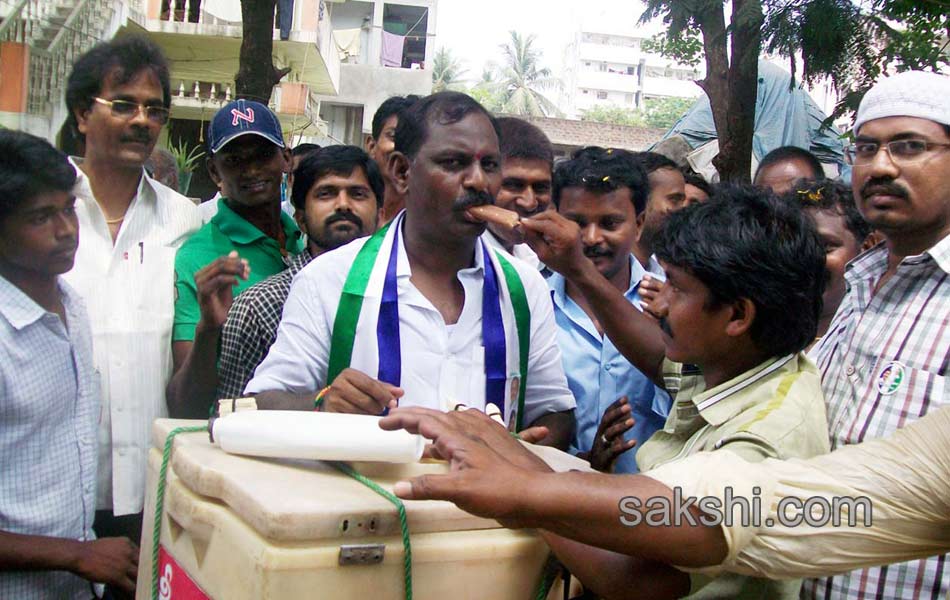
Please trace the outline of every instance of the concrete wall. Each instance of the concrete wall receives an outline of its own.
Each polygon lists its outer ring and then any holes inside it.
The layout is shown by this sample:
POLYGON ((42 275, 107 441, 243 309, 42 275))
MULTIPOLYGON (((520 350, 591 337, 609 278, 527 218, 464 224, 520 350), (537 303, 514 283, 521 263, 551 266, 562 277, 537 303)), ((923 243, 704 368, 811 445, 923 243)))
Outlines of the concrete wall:
POLYGON ((320 96, 321 103, 342 105, 363 106, 363 121, 362 128, 364 132, 370 132, 373 115, 383 101, 394 95, 406 95, 410 94, 427 95, 432 92, 431 70, 414 70, 391 68, 369 65, 359 65, 341 64, 340 93, 336 96, 320 96))

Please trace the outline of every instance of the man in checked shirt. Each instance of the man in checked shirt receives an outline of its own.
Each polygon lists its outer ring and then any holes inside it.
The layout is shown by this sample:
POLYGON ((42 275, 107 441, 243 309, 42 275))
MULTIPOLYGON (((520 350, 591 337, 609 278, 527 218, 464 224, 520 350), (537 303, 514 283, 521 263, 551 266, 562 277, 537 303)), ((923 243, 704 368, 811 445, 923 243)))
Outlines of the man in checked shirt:
MULTIPOLYGON (((883 233, 885 241, 847 264, 845 275, 847 292, 826 336, 809 352, 822 374, 822 387, 826 398, 832 448, 886 436, 933 410, 950 403, 946 375, 950 356, 950 164, 950 78, 935 73, 905 72, 880 81, 863 99, 854 126, 855 142, 846 149, 846 157, 853 166, 852 184, 857 207, 872 227, 883 233)), ((830 578, 806 581, 802 591, 805 598, 943 598, 950 589, 950 566, 946 556, 861 570, 830 578)))

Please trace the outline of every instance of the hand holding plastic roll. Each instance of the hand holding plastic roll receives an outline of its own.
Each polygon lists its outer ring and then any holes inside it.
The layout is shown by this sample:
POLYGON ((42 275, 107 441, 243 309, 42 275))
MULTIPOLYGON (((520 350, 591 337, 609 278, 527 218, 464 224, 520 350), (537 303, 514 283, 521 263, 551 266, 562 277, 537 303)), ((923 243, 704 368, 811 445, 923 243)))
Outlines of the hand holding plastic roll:
POLYGON ((237 411, 213 421, 212 438, 215 444, 228 453, 261 457, 346 461, 371 461, 397 463, 417 462, 421 458, 425 443, 424 438, 402 430, 384 431, 378 427, 379 417, 336 413, 292 411, 255 411, 237 411))

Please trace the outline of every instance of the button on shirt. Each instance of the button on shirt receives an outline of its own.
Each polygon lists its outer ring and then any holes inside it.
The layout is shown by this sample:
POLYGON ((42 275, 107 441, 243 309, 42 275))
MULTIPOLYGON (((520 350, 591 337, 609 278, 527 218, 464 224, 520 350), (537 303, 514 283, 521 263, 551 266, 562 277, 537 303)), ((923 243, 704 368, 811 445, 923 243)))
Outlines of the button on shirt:
MULTIPOLYGON (((96 539, 92 529, 95 508, 97 471, 96 436, 99 413, 99 388, 93 365, 90 329, 81 298, 66 284, 61 282, 60 287, 66 318, 66 325, 59 316, 42 308, 6 279, 0 276, 0 458, 0 530, 13 533, 83 540, 96 539)), ((0 572, 0 599, 91 598, 90 583, 66 571, 0 572)))
POLYGON ((300 231, 293 219, 284 212, 280 213, 281 225, 286 237, 285 248, 280 248, 277 242, 231 209, 224 200, 219 199, 217 214, 182 246, 175 260, 175 289, 176 293, 173 341, 193 341, 200 314, 194 275, 213 261, 235 251, 250 264, 250 274, 247 280, 240 279, 232 291, 236 296, 249 287, 286 269, 285 254, 297 255, 305 248, 300 231))
MULTIPOLYGON (((608 337, 599 334, 589 316, 566 294, 566 281, 560 274, 554 273, 548 279, 555 305, 554 312, 558 330, 558 342, 569 387, 578 405, 575 412, 577 427, 571 450, 575 453, 590 451, 599 424, 604 413, 611 404, 623 395, 628 397, 635 425, 623 437, 627 440, 637 440, 641 445, 657 430, 663 427, 670 408, 670 397, 623 357, 608 337)), ((637 290, 641 279, 646 272, 637 260, 630 255, 630 286, 623 295, 636 307, 642 311, 641 300, 637 290)), ((614 468, 616 473, 638 473, 635 455, 639 445, 617 458, 614 468)))
MULTIPOLYGON (((400 234, 397 264, 397 290, 401 341, 403 405, 450 410, 458 403, 483 410, 485 402, 484 350, 481 339, 483 253, 480 241, 476 243, 474 266, 459 271, 458 278, 464 289, 464 307, 455 326, 447 326, 439 311, 412 285, 410 266, 400 234)), ((248 394, 270 390, 307 393, 325 386, 332 328, 342 289, 353 260, 368 238, 363 238, 316 258, 298 274, 292 285, 274 345, 245 390, 248 394)), ((574 409, 574 401, 567 386, 556 341, 556 330, 548 289, 541 275, 523 262, 512 260, 525 288, 531 321, 531 333, 524 420, 525 426, 547 413, 574 409)), ((357 328, 351 366, 375 378, 379 367, 376 329, 384 269, 379 271, 370 279, 357 328)), ((513 315, 502 307, 507 344, 509 384, 519 375, 517 335, 513 315)), ((388 235, 381 247, 391 247, 388 235)), ((506 404, 506 418, 510 418, 510 403, 506 404)))
MULTIPOLYGON (((820 371, 827 404, 832 448, 859 443, 867 439, 888 436, 931 410, 950 404, 950 389, 946 378, 950 355, 950 236, 922 254, 903 258, 894 275, 875 293, 874 287, 886 271, 888 258, 887 246, 882 244, 853 260, 846 269, 845 278, 849 290, 826 334, 810 352, 820 371)), ((946 555, 925 560, 858 571, 815 582, 806 582, 804 589, 814 598, 862 598, 870 595, 876 598, 941 597, 950 594, 950 565, 946 555)))
POLYGON ((174 259, 177 249, 201 225, 196 209, 190 200, 144 174, 114 242, 86 175, 77 167, 76 204, 80 233, 74 268, 63 277, 81 296, 87 308, 93 333, 95 366, 100 375, 102 390, 102 417, 99 424, 99 486, 97 509, 112 509, 116 515, 136 513, 143 509, 147 453, 150 446, 151 424, 155 419, 167 416, 165 389, 172 370, 171 337, 174 308, 174 259))

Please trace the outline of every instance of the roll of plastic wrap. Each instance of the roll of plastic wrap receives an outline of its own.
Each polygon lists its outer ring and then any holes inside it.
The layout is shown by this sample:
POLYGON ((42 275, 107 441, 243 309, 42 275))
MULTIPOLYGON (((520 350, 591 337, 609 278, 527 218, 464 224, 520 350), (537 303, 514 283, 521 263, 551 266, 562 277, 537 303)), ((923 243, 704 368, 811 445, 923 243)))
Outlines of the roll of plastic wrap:
POLYGON ((411 434, 403 430, 385 431, 378 427, 379 417, 336 413, 292 411, 253 411, 235 412, 215 420, 212 429, 213 441, 227 453, 263 457, 350 461, 374 461, 396 463, 418 462, 423 452, 425 441, 421 436, 411 434))

